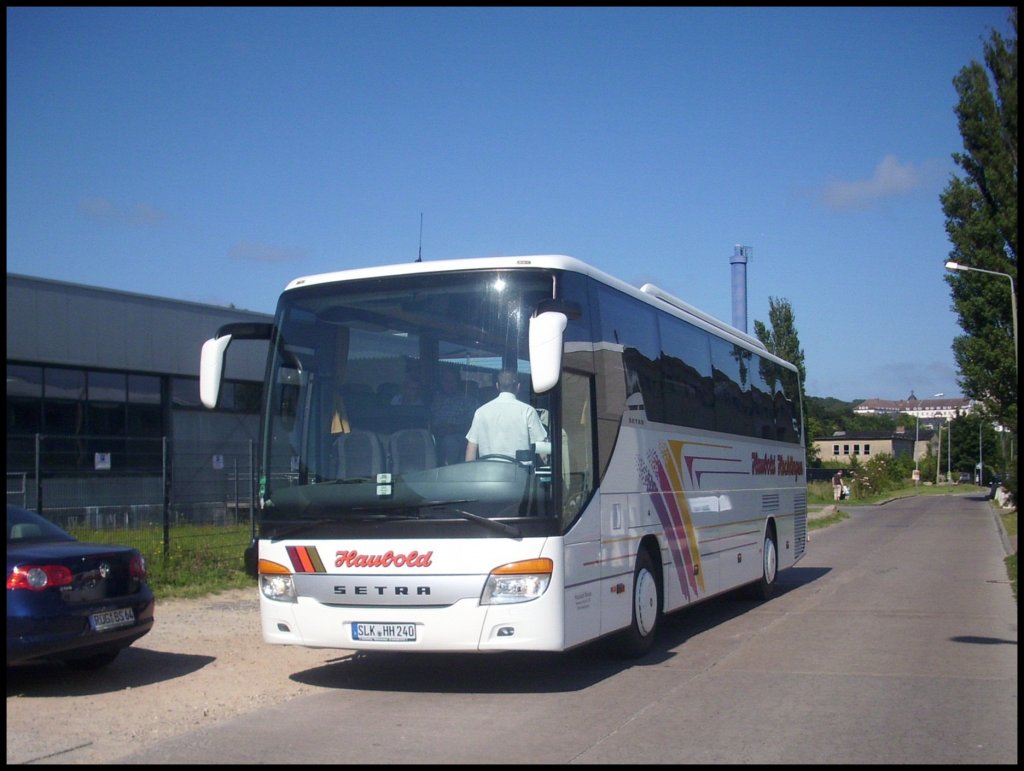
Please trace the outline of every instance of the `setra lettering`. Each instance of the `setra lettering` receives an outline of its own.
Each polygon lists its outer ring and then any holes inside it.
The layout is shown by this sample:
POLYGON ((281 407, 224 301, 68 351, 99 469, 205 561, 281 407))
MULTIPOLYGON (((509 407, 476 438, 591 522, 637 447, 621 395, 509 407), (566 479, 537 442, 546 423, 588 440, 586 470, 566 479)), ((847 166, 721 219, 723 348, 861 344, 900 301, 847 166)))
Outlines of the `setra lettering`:
MULTIPOLYGON (((410 587, 404 586, 375 586, 348 584, 336 584, 333 588, 333 593, 337 595, 348 596, 352 595, 361 597, 374 595, 383 597, 387 596, 406 597, 410 596, 410 587)), ((416 586, 412 588, 416 595, 426 597, 431 595, 431 588, 427 586, 416 586)))

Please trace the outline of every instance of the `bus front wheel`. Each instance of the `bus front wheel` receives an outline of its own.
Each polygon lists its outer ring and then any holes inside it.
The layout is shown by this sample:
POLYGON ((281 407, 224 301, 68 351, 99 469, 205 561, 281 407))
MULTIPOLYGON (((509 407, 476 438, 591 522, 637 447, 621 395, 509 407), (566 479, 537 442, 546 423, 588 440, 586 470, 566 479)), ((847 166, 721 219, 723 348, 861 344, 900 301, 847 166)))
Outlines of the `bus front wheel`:
POLYGON ((620 638, 619 650, 624 658, 638 658, 646 654, 652 646, 661 616, 661 600, 659 582, 649 551, 642 549, 637 556, 634 572, 632 599, 632 619, 629 627, 624 630, 620 638))

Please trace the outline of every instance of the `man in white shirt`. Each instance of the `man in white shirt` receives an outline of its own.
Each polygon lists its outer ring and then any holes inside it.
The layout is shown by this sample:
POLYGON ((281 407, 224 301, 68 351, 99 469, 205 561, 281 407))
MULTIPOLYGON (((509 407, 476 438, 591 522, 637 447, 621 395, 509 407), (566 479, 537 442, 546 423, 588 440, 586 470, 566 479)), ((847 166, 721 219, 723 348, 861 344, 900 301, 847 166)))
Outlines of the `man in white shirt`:
POLYGON ((516 399, 519 383, 516 373, 502 370, 495 384, 499 392, 495 398, 476 409, 471 426, 467 434, 466 461, 472 461, 488 455, 499 455, 514 459, 517 451, 530 449, 532 443, 546 441, 547 433, 536 410, 532 406, 516 399))

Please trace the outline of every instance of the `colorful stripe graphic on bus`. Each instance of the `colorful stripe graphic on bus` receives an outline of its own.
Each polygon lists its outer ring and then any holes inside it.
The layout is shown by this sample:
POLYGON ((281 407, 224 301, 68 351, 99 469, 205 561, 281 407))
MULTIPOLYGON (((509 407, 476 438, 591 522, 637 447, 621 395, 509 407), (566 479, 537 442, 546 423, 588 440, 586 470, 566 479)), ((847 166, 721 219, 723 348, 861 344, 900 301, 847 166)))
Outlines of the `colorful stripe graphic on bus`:
POLYGON ((700 455, 684 453, 686 446, 701 448, 699 452, 706 453, 711 449, 728 450, 728 446, 670 440, 648 454, 647 463, 640 461, 640 476, 651 496, 651 500, 661 522, 673 560, 683 595, 692 601, 705 589, 703 572, 699 570, 701 560, 691 514, 686 497, 686 490, 699 491, 702 476, 706 474, 740 474, 745 473, 728 467, 739 461, 731 458, 704 454, 700 455))
POLYGON ((641 459, 638 465, 641 480, 651 494, 651 499, 664 531, 683 595, 689 600, 695 599, 704 588, 703 576, 699 570, 700 558, 696 545, 691 516, 682 489, 679 472, 678 455, 682 442, 670 442, 663 445, 662 451, 650 450, 646 463, 641 459))
POLYGON ((315 546, 288 546, 286 549, 292 563, 293 568, 296 573, 308 573, 313 572, 322 573, 326 572, 315 546))

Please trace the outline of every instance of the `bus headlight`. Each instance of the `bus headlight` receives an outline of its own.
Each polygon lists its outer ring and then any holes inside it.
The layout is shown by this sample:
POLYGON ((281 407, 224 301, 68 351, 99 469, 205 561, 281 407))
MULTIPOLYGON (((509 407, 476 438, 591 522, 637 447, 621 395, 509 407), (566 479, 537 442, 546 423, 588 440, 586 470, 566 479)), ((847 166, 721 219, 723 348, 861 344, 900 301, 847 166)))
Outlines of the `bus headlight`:
POLYGON ((531 601, 541 596, 549 586, 553 569, 553 561, 544 557, 504 565, 492 571, 488 577, 481 598, 481 604, 507 604, 531 601))
POLYGON ((265 597, 271 600, 293 603, 297 601, 294 578, 290 570, 286 567, 268 560, 260 559, 258 563, 260 590, 265 597))

